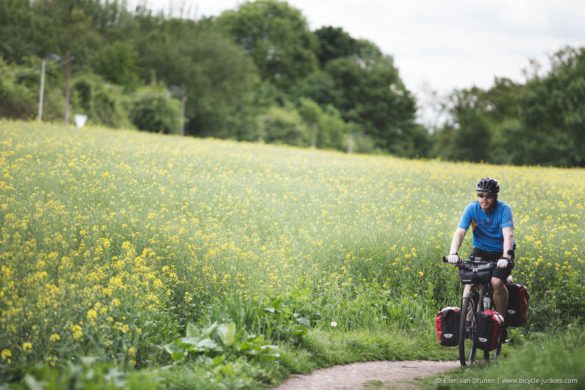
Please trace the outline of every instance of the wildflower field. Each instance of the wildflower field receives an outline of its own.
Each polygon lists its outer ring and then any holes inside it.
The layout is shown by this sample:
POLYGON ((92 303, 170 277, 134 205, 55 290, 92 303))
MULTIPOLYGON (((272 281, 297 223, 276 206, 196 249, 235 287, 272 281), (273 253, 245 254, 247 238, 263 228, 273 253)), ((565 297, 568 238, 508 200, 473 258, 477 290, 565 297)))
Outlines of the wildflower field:
MULTIPOLYGON (((501 180, 501 199, 513 207, 518 246, 515 279, 527 285, 530 293, 530 323, 523 334, 565 326, 585 316, 585 170, 418 161, 225 141, 203 140, 96 128, 76 129, 54 125, 0 121, 0 383, 44 381, 58 387, 64 371, 80 382, 92 367, 91 382, 98 388, 130 387, 143 376, 158 378, 149 386, 181 388, 181 381, 206 387, 259 387, 279 380, 289 372, 304 369, 299 360, 308 360, 317 365, 340 361, 379 358, 456 358, 456 352, 440 350, 434 334, 434 316, 439 307, 458 304, 460 288, 455 268, 442 263, 463 208, 474 199, 474 186, 479 177, 490 176, 501 180), (379 355, 368 354, 367 343, 386 345, 379 355), (355 351, 336 360, 331 354, 337 348, 355 351), (398 335, 404 340, 386 344, 398 335)), ((471 248, 467 236, 463 253, 471 248)))

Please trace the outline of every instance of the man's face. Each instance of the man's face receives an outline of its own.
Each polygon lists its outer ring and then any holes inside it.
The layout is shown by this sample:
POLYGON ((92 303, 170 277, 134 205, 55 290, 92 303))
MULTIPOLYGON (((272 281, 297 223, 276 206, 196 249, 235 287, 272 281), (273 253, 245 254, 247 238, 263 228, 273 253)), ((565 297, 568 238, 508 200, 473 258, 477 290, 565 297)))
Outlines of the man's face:
POLYGON ((493 207, 495 203, 497 198, 497 194, 488 192, 482 192, 484 191, 480 192, 477 192, 478 200, 480 204, 480 206, 485 212, 493 207))

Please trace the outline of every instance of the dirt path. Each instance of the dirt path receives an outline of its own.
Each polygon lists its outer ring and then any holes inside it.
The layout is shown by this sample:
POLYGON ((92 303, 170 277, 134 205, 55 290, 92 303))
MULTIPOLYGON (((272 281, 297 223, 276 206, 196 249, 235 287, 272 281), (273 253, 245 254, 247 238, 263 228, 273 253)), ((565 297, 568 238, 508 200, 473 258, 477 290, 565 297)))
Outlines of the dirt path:
POLYGON ((375 362, 354 363, 348 365, 336 366, 319 370, 307 375, 293 375, 280 386, 273 390, 312 390, 333 389, 337 390, 362 389, 418 389, 417 379, 430 376, 434 374, 451 370, 459 367, 459 362, 455 361, 442 362, 432 361, 379 361, 375 362))

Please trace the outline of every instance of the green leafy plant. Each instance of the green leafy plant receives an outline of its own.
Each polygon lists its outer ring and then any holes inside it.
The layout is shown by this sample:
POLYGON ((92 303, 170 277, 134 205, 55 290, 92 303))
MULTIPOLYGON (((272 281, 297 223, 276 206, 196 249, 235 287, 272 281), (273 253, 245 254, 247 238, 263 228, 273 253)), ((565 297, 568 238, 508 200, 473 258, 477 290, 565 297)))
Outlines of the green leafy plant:
POLYGON ((263 335, 249 334, 243 330, 237 330, 234 322, 219 324, 215 322, 204 330, 191 323, 187 324, 186 337, 180 338, 166 345, 165 349, 171 356, 174 363, 183 363, 199 357, 210 357, 217 366, 227 361, 234 361, 241 357, 262 362, 277 362, 280 355, 278 348, 266 341, 263 335))

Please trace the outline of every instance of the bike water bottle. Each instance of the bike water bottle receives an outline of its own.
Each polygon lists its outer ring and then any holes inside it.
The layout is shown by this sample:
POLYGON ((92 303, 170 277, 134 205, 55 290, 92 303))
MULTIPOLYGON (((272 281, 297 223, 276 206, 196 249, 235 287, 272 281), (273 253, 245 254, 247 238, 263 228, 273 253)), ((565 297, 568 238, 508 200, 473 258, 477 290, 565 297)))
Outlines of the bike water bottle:
POLYGON ((488 310, 490 308, 491 300, 489 296, 484 296, 483 299, 484 310, 488 310))

